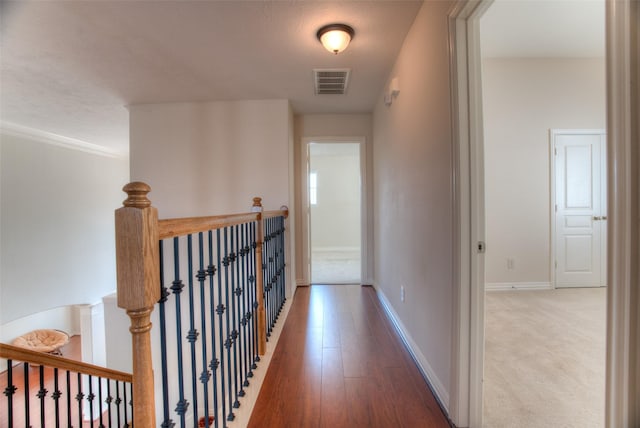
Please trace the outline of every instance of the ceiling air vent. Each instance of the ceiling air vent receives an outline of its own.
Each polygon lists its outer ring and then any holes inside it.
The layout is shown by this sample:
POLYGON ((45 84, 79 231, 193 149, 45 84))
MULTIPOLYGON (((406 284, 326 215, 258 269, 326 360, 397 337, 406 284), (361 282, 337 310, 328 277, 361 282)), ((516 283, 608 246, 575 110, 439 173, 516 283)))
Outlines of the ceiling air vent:
POLYGON ((337 94, 335 95, 345 94, 349 79, 350 69, 314 69, 315 91, 315 95, 332 94, 337 94))

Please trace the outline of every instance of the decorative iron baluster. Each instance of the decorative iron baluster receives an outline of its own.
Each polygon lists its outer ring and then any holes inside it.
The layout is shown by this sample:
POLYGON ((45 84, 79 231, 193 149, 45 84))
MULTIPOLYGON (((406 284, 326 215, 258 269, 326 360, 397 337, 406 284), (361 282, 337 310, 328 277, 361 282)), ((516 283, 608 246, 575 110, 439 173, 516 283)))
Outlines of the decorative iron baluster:
POLYGON ((45 398, 48 391, 45 387, 44 380, 44 366, 40 364, 39 369, 39 384, 40 388, 35 396, 39 399, 40 415, 41 427, 45 427, 46 422, 45 413, 45 398))
POLYGON ((123 393, 124 407, 123 405, 124 411, 124 427, 128 427, 130 426, 128 422, 128 413, 127 409, 131 404, 127 399, 127 383, 123 383, 123 393))
POLYGON ((54 405, 55 421, 56 428, 60 428, 60 419, 59 398, 61 397, 62 393, 59 388, 59 369, 54 367, 54 391, 51 396, 54 401, 54 405))
MULTIPOLYGON (((224 352, 222 348, 225 343, 223 329, 224 321, 223 316, 225 312, 225 307, 222 301, 223 297, 222 280, 222 275, 219 271, 218 276, 218 299, 219 303, 216 310, 219 317, 219 336, 220 352, 221 396, 222 414, 224 419, 226 412, 226 400, 225 363, 224 352)), ((216 232, 217 238, 217 260, 218 266, 221 266, 223 258, 221 252, 221 231, 219 228, 216 232)), ((223 427, 226 427, 226 422, 223 422, 223 427)), ((226 260, 226 255, 223 259, 226 260)))
POLYGON ((192 236, 190 233, 187 237, 188 278, 189 313, 189 331, 186 337, 190 345, 191 367, 191 377, 193 409, 193 420, 198 422, 197 379, 198 381, 196 362, 196 342, 198 338, 198 332, 195 328, 195 309, 193 283, 193 255, 192 236))
POLYGON ((117 423, 117 427, 123 426, 121 424, 121 412, 120 405, 122 401, 120 397, 120 394, 119 381, 116 381, 116 398, 115 403, 116 407, 117 423))
POLYGON ((269 283, 270 281, 268 265, 269 253, 269 243, 270 239, 269 234, 269 222, 266 218, 263 222, 263 228, 264 232, 263 241, 262 264, 263 276, 263 290, 266 319, 266 323, 265 330, 267 338, 266 340, 269 341, 269 329, 268 327, 270 323, 269 316, 270 318, 270 308, 269 301, 270 297, 269 292, 269 283))
POLYGON ((71 394, 71 375, 69 370, 66 370, 66 381, 67 413, 67 423, 68 427, 72 427, 72 422, 71 407, 72 403, 71 394))
POLYGON ((78 403, 78 426, 82 428, 82 417, 83 413, 82 406, 82 401, 84 397, 84 395, 82 391, 82 383, 81 374, 77 372, 77 385, 78 391, 76 395, 76 399, 78 403))
POLYGON ((205 283, 207 275, 207 272, 204 267, 204 251, 203 234, 201 231, 198 235, 198 246, 199 268, 197 274, 197 278, 199 283, 200 297, 201 328, 202 332, 201 348, 202 358, 202 371, 199 379, 202 384, 203 389, 204 409, 204 417, 205 427, 209 428, 209 391, 208 387, 211 374, 207 367, 207 337, 206 320, 205 283))
MULTIPOLYGON (((227 353, 227 366, 228 396, 229 412, 227 418, 228 421, 233 421, 235 417, 232 409, 233 407, 233 391, 231 359, 231 348, 232 344, 230 315, 229 310, 227 310, 225 319, 226 323, 226 335, 225 346, 227 353)), ((225 227, 223 232, 224 240, 224 252, 225 256, 223 260, 223 264, 225 268, 225 297, 226 307, 229 308, 230 295, 231 293, 229 289, 229 269, 230 261, 228 249, 229 248, 228 241, 228 227, 225 227)))
POLYGON ((104 400, 107 405, 108 424, 109 428, 113 427, 112 426, 112 409, 111 404, 113 400, 111 393, 111 380, 107 379, 107 398, 104 400))
POLYGON ((252 282, 251 291, 251 305, 253 316, 253 358, 252 369, 257 369, 257 365, 256 363, 260 361, 259 348, 259 336, 258 329, 259 325, 258 314, 258 300, 257 293, 262 292, 262 290, 258 290, 258 286, 256 277, 259 267, 256 266, 257 238, 256 239, 257 227, 257 223, 253 222, 250 227, 251 239, 251 250, 250 265, 252 282))
POLYGON ((102 405, 103 401, 102 400, 103 396, 102 391, 102 387, 103 379, 99 377, 98 384, 98 400, 99 422, 99 428, 103 428, 104 426, 103 416, 102 405))
POLYGON ((23 363, 24 375, 24 384, 25 418, 25 426, 30 427, 30 416, 29 411, 30 407, 29 402, 29 391, 30 387, 29 382, 29 363, 23 363))
POLYGON ((213 391, 213 407, 215 414, 214 422, 215 428, 219 428, 217 409, 218 411, 218 394, 217 371, 219 364, 216 351, 215 324, 215 285, 214 276, 216 273, 216 267, 213 262, 213 231, 209 230, 208 236, 209 264, 207 270, 209 278, 210 310, 211 335, 212 351, 212 358, 209 364, 209 367, 212 373, 213 391))
POLYGON ((251 371, 249 360, 249 328, 248 295, 248 272, 247 257, 249 252, 247 244, 247 224, 243 224, 240 228, 241 235, 240 240, 240 244, 242 249, 241 256, 242 286, 243 291, 241 300, 242 304, 242 318, 243 354, 244 371, 242 371, 244 379, 243 387, 249 387, 250 385, 248 378, 251 371))
POLYGON ((94 421, 93 414, 93 401, 95 397, 93 393, 92 382, 92 377, 90 374, 88 377, 89 393, 88 397, 87 395, 87 400, 89 404, 89 413, 91 426, 93 427, 93 419, 94 421))
POLYGON ((233 315, 232 316, 233 332, 232 330, 234 361, 234 373, 235 397, 234 408, 239 408, 240 404, 238 397, 244 396, 244 391, 241 385, 242 380, 241 377, 242 366, 240 356, 241 358, 239 335, 240 302, 239 301, 241 290, 239 286, 240 281, 239 274, 239 258, 238 254, 239 250, 238 241, 238 225, 231 227, 231 249, 233 257, 232 261, 231 282, 233 315))
POLYGON ((286 273, 285 246, 285 233, 284 216, 278 217, 279 228, 278 237, 279 261, 278 270, 279 290, 280 296, 278 314, 279 315, 283 308, 286 301, 286 273))
POLYGON ((167 329, 166 310, 165 305, 170 295, 167 287, 165 287, 164 258, 164 241, 160 240, 159 245, 160 286, 159 314, 161 365, 161 371, 163 410, 163 421, 160 426, 163 428, 171 428, 175 425, 170 417, 168 380, 167 341, 167 329))
POLYGON ((13 396, 17 390, 17 387, 13 383, 13 362, 10 358, 7 361, 7 386, 3 392, 7 399, 7 404, 8 408, 7 412, 8 422, 8 428, 13 428, 13 396))
POLYGON ((179 237, 174 237, 174 280, 171 289, 173 292, 175 300, 176 322, 176 347, 178 370, 177 368, 178 380, 178 387, 179 399, 175 411, 180 418, 181 425, 183 428, 186 424, 186 412, 189 405, 184 396, 184 387, 183 364, 182 358, 183 354, 182 347, 182 323, 181 312, 180 295, 184 286, 180 276, 179 237))

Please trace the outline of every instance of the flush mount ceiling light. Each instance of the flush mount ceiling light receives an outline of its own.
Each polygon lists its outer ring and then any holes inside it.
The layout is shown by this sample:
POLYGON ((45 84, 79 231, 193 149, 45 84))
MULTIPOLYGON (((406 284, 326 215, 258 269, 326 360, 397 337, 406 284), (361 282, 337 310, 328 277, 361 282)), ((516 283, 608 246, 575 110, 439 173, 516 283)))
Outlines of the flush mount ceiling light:
POLYGON ((354 36, 355 33, 352 27, 345 24, 331 24, 321 27, 317 32, 317 38, 328 51, 337 54, 345 50, 354 36))

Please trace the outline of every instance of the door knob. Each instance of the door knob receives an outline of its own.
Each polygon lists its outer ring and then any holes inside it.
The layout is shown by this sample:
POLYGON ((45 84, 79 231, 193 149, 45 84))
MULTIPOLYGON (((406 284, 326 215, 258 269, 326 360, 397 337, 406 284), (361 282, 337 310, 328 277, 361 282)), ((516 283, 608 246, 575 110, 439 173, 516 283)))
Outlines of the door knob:
POLYGON ((598 216, 593 216, 593 220, 595 221, 602 220, 602 217, 598 216))

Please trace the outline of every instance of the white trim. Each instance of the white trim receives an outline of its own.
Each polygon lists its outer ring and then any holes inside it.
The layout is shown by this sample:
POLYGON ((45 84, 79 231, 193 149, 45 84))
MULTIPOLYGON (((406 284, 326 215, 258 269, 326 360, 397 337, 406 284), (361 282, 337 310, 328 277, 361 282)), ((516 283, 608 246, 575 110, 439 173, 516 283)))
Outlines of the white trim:
POLYGON ((43 131, 32 128, 3 121, 0 125, 0 132, 5 135, 28 139, 38 142, 101 156, 115 158, 127 158, 128 154, 106 148, 102 146, 76 139, 63 136, 56 134, 43 131))
POLYGON ((453 188, 454 236, 453 261, 454 297, 452 339, 451 397, 451 419, 457 427, 482 427, 482 399, 484 352, 484 255, 476 250, 478 242, 484 240, 483 147, 479 19, 494 0, 458 0, 448 14, 449 28, 449 47, 451 54, 450 78, 451 82, 453 153, 453 188))
POLYGON ((515 283, 485 283, 485 291, 496 291, 519 290, 543 290, 554 289, 553 285, 548 282, 517 282, 515 283))
POLYGON ((380 301, 387 314, 417 365, 423 376, 433 391, 437 399, 443 408, 448 412, 449 402, 449 395, 446 388, 430 365, 409 333, 386 297, 379 287, 374 287, 380 301))
POLYGON ((626 428, 637 427, 640 420, 640 341, 640 318, 638 314, 640 299, 638 263, 640 227, 638 222, 640 197, 638 193, 640 185, 640 161, 637 147, 640 136, 640 90, 637 85, 640 68, 639 60, 640 3, 634 0, 606 1, 606 60, 607 82, 607 169, 609 177, 608 184, 608 265, 607 283, 611 285, 607 290, 607 349, 605 426, 609 428, 626 428))

